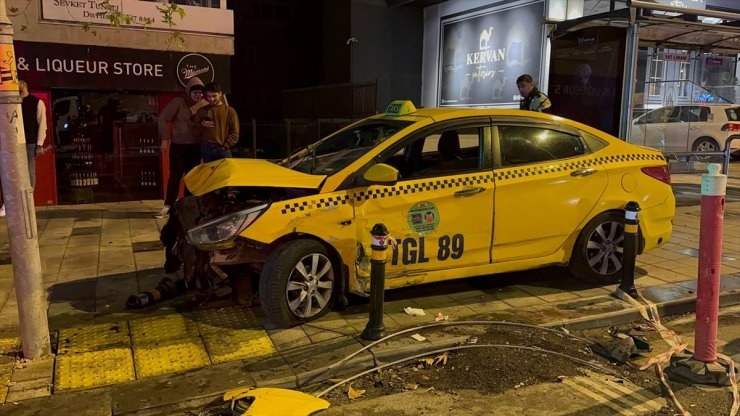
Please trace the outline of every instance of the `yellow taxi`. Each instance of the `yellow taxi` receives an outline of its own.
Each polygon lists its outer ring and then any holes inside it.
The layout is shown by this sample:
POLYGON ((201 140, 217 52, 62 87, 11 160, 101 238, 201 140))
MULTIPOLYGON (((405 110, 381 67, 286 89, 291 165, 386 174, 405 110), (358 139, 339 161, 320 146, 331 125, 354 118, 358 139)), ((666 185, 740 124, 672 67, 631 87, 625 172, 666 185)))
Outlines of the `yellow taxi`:
POLYGON ((259 280, 259 298, 267 317, 279 326, 289 326, 319 317, 348 292, 367 296, 370 286, 370 229, 382 222, 399 244, 388 252, 386 283, 388 289, 439 281, 537 268, 549 265, 568 265, 576 277, 600 284, 617 282, 622 267, 623 209, 629 200, 640 203, 640 253, 645 253, 666 243, 671 234, 675 203, 665 159, 658 151, 629 144, 588 126, 556 116, 519 110, 452 108, 417 108, 409 101, 395 101, 385 113, 356 122, 277 163, 252 159, 224 159, 196 167, 184 179, 198 208, 185 223, 187 243, 208 253, 208 265, 222 277, 250 274, 259 280))

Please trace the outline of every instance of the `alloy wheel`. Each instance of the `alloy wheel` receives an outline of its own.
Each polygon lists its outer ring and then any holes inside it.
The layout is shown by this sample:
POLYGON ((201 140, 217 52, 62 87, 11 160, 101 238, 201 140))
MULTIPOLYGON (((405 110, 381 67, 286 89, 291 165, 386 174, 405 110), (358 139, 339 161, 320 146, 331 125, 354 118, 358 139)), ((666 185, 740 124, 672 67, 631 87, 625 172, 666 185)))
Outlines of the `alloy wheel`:
POLYGON ((624 225, 615 221, 607 221, 597 226, 589 237, 586 246, 586 257, 589 267, 596 273, 603 276, 609 275, 621 270, 622 266, 624 235, 624 225))
POLYGON ((334 270, 330 259, 320 253, 313 253, 302 258, 294 267, 288 279, 286 290, 286 298, 291 312, 296 316, 302 318, 310 318, 323 310, 331 298, 335 279, 334 270))
POLYGON ((706 140, 702 141, 696 145, 696 151, 701 152, 714 152, 718 150, 716 144, 710 141, 706 140))

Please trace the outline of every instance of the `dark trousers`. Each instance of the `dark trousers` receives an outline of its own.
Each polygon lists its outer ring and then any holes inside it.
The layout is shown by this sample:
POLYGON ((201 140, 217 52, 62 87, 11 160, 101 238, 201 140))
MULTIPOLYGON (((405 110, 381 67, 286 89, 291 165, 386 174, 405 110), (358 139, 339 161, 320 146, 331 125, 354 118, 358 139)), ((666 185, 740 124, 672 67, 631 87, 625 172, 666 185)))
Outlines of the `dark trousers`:
POLYGON ((226 158, 231 158, 232 156, 230 149, 211 144, 201 144, 201 152, 204 163, 208 163, 214 161, 226 158))
POLYGON ((26 143, 26 151, 28 163, 29 174, 30 180, 30 184, 32 188, 35 188, 36 177, 36 173, 35 160, 37 150, 37 146, 35 143, 31 144, 26 143))
MULTIPOLYGON (((169 150, 169 176, 166 196, 164 204, 171 207, 173 206, 179 193, 181 181, 184 175, 199 164, 201 159, 201 150, 199 144, 180 144, 172 143, 169 150)), ((190 195, 187 189, 185 189, 185 194, 190 195)))

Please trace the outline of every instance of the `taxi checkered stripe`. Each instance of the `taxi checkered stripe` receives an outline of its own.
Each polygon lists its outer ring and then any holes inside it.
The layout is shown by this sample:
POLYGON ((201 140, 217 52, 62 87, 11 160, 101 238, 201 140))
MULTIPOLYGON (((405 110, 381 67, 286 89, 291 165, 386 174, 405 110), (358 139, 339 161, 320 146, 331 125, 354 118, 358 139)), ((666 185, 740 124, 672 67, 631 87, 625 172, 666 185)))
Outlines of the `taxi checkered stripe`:
POLYGON ((494 174, 496 180, 507 180, 586 168, 593 166, 632 161, 655 160, 665 161, 664 156, 657 154, 625 154, 600 157, 536 167, 527 166, 503 170, 497 172, 460 177, 435 179, 425 182, 399 185, 391 187, 386 187, 365 191, 361 191, 346 195, 323 197, 285 204, 281 210, 282 214, 292 213, 348 204, 353 200, 358 202, 391 196, 395 196, 442 189, 454 188, 491 183, 494 179, 494 174))
POLYGON ((650 154, 623 154, 619 155, 604 156, 585 160, 566 162, 551 165, 535 167, 523 167, 513 168, 495 172, 496 180, 504 180, 535 176, 544 174, 582 169, 598 165, 606 165, 616 163, 633 161, 656 160, 665 161, 664 155, 650 154))
POLYGON ((451 178, 435 179, 431 181, 412 184, 407 184, 390 187, 386 187, 365 191, 356 192, 351 195, 336 196, 303 201, 285 204, 281 210, 282 214, 292 213, 341 205, 346 204, 353 200, 358 202, 390 196, 402 195, 441 189, 454 188, 489 183, 493 182, 493 173, 451 178))
POLYGON ((282 214, 286 214, 289 212, 293 213, 295 212, 304 211, 341 205, 348 203, 350 198, 347 194, 340 196, 332 196, 320 198, 314 200, 297 202, 285 205, 281 211, 282 214))

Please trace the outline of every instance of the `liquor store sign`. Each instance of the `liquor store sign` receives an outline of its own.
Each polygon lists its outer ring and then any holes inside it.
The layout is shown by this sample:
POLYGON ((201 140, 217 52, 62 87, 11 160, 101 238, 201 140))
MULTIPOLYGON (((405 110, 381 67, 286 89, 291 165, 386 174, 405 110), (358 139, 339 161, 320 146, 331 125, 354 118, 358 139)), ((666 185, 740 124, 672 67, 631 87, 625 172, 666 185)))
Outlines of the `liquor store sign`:
POLYGON ((230 82, 229 57, 220 55, 207 55, 138 50, 118 48, 26 42, 16 42, 15 47, 18 77, 27 81, 35 88, 117 89, 151 91, 181 91, 184 82, 183 75, 187 72, 187 77, 198 76, 203 82, 218 81, 228 92, 230 82), (209 66, 205 67, 200 62, 207 62, 209 66))

